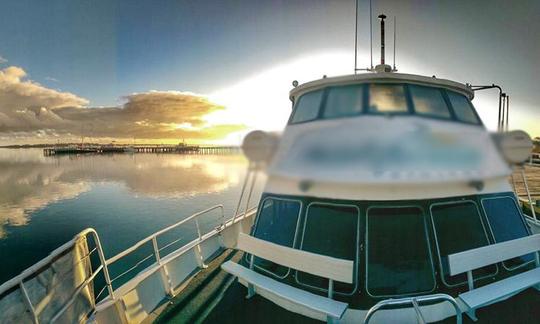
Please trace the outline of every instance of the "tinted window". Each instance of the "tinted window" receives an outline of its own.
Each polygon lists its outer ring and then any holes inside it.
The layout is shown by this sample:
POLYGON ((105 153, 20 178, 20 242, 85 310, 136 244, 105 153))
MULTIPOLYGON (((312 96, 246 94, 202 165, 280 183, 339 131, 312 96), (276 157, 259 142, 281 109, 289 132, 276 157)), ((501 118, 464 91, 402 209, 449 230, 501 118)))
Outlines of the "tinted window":
POLYGON ((359 85, 355 85, 353 86, 347 86, 331 88, 328 93, 326 101, 325 108, 323 115, 326 118, 331 118, 356 115, 362 113, 363 101, 363 86, 359 85))
POLYGON ((369 112, 376 113, 400 113, 407 112, 407 107, 403 85, 379 84, 371 84, 369 87, 369 112))
POLYGON ((414 85, 410 85, 409 87, 414 107, 416 113, 422 115, 426 115, 444 118, 450 118, 450 113, 441 91, 440 89, 428 87, 414 85))
POLYGON ((299 100, 295 108, 294 114, 292 118, 291 123, 297 123, 312 120, 317 118, 319 110, 321 103, 323 91, 319 89, 319 91, 312 92, 305 94, 299 98, 299 100))
MULTIPOLYGON (((347 260, 356 260, 358 241, 357 237, 359 212, 355 206, 330 205, 322 204, 311 204, 307 210, 303 237, 300 248, 306 251, 347 260)), ((324 278, 301 272, 297 274, 298 282, 314 287, 328 289, 328 280, 324 278)), ((341 292, 350 293, 354 291, 354 285, 337 282, 335 282, 334 289, 341 292)))
POLYGON ((455 114, 458 120, 463 121, 469 123, 474 123, 478 125, 479 121, 474 111, 472 106, 469 101, 465 96, 449 91, 448 94, 449 99, 455 114))
MULTIPOLYGON (((484 246, 489 244, 489 242, 476 205, 471 202, 459 202, 461 203, 444 204, 432 206, 431 210, 442 269, 444 282, 450 285, 454 285, 466 282, 466 274, 462 274, 454 276, 449 276, 448 259, 448 255, 484 246)), ((495 273, 497 269, 493 266, 478 269, 473 271, 473 276, 476 277, 489 275, 495 273)))
MULTIPOLYGON (((499 197, 501 198, 485 199, 481 201, 487 217, 496 242, 502 242, 524 237, 528 235, 528 232, 523 221, 520 213, 514 200, 509 197, 499 197)), ((533 254, 529 254, 524 256, 505 261, 504 264, 507 268, 512 268, 533 260, 533 254)))
MULTIPOLYGON (((270 198, 265 199, 259 214, 253 236, 274 243, 289 247, 293 247, 297 224, 301 206, 300 202, 270 198)), ((255 266, 268 271, 282 277, 286 275, 289 269, 260 258, 255 258, 255 266)))
POLYGON ((429 250, 423 213, 419 208, 373 208, 368 210, 367 231, 367 291, 374 296, 391 296, 431 291, 435 285, 432 264, 429 250))

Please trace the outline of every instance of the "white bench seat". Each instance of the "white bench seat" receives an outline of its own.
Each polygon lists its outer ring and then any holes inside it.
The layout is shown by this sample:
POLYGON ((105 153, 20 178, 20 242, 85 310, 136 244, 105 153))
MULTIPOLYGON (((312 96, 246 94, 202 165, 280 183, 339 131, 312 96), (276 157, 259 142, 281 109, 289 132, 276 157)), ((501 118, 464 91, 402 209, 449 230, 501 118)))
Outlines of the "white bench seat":
POLYGON ((230 262, 223 264, 222 269, 236 276, 246 282, 248 287, 248 298, 258 294, 288 310, 309 317, 333 323, 339 321, 348 307, 348 304, 333 300, 334 286, 334 280, 346 283, 354 283, 354 262, 350 260, 345 260, 300 250, 272 243, 243 233, 238 233, 236 248, 249 254, 250 264, 249 268, 230 262), (254 271, 254 264, 255 256, 259 257, 283 266, 328 279, 328 297, 323 297, 272 279, 254 271))
POLYGON ((485 286, 468 291, 459 295, 459 297, 469 308, 474 309, 505 299, 535 285, 540 283, 540 268, 534 268, 534 269, 496 282, 485 286))
POLYGON ((223 270, 253 285, 257 293, 261 294, 261 290, 271 294, 280 299, 296 305, 296 307, 305 308, 308 312, 319 314, 318 319, 325 320, 329 316, 337 320, 341 318, 348 306, 348 304, 317 295, 288 285, 277 281, 231 261, 228 261, 221 266, 223 270))
POLYGON ((538 234, 489 245, 449 255, 448 260, 450 272, 451 276, 466 272, 469 291, 459 294, 459 299, 465 304, 467 313, 473 320, 476 320, 475 310, 481 307, 500 301, 504 300, 528 288, 534 287, 540 291, 540 261, 538 252, 540 249, 540 234, 538 234), (489 265, 503 262, 512 258, 529 254, 530 252, 535 254, 535 267, 534 269, 487 285, 479 288, 474 288, 473 270, 489 265))

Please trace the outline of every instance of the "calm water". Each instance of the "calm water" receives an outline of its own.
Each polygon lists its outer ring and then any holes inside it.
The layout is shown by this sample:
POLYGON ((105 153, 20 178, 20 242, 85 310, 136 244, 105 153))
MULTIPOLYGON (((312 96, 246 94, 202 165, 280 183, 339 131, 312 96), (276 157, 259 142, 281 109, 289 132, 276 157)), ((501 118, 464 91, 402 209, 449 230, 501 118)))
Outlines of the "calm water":
MULTIPOLYGON (((247 165, 243 156, 206 156, 166 154, 127 154, 44 157, 41 149, 0 149, 0 261, 0 283, 6 281, 37 261, 87 227, 95 228, 100 236, 106 257, 110 257, 132 245, 139 240, 166 226, 174 223, 196 212, 217 204, 224 204, 227 218, 231 216, 236 206, 247 165)), ((177 237, 182 237, 180 244, 195 238, 195 227, 190 225, 169 235, 171 240, 177 237)), ((213 213, 200 220, 205 232, 220 223, 220 213, 213 213)), ((252 205, 256 203, 260 195, 259 184, 252 205)), ((140 251, 139 257, 152 252, 140 251)))

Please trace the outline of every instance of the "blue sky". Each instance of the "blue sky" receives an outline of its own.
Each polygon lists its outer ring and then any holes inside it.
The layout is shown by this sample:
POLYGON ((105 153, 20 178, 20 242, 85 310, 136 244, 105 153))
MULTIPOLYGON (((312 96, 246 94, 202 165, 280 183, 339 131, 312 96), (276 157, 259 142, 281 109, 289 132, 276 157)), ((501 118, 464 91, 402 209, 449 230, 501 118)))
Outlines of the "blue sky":
MULTIPOLYGON (((26 78, 49 88, 72 93, 87 100, 90 107, 121 106, 130 94, 147 92, 151 90, 188 92, 210 95, 264 74, 284 64, 301 63, 304 58, 316 55, 339 54, 319 65, 309 67, 315 78, 327 74, 352 72, 354 0, 322 1, 317 0, 275 1, 202 1, 54 0, 45 1, 3 0, 0 13, 0 56, 8 60, 0 69, 9 66, 21 67, 27 74, 26 78), (345 57, 350 70, 344 71, 340 60, 345 57)), ((499 83, 512 95, 512 108, 516 113, 515 126, 532 129, 527 119, 538 119, 540 68, 536 61, 540 55, 540 2, 521 0, 519 5, 500 0, 487 1, 374 1, 374 14, 384 12, 389 16, 398 15, 398 68, 403 72, 431 75, 476 84, 499 83)), ((312 75, 299 73, 297 77, 288 75, 262 84, 268 96, 278 96, 284 99, 276 102, 282 120, 288 113, 286 89, 278 93, 271 90, 285 85, 289 88, 292 77, 304 82, 312 75)), ((362 64, 367 62, 368 36, 368 1, 360 1, 359 41, 362 64)), ((490 114, 495 97, 487 94, 479 97, 480 113, 490 114)), ((378 58, 378 29, 375 24, 374 55, 378 58)))

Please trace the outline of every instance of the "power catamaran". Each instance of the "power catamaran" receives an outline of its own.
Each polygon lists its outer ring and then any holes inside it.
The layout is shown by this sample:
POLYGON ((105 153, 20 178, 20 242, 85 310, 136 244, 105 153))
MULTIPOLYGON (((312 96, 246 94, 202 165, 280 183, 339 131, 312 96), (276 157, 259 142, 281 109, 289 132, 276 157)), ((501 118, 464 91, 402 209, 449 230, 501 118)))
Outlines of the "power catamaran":
POLYGON ((251 164, 235 214, 226 220, 222 205, 211 207, 153 234, 113 257, 106 258, 96 230, 88 229, 0 287, 0 323, 80 322, 101 323, 194 322, 283 321, 287 322, 402 323, 473 320, 486 321, 534 321, 539 319, 540 283, 540 234, 532 234, 509 182, 512 167, 529 159, 531 148, 531 138, 522 131, 488 133, 472 104, 475 87, 445 79, 400 73, 384 63, 384 55, 381 63, 368 73, 324 78, 300 85, 295 82, 290 94, 294 109, 281 137, 257 131, 247 136, 242 147, 251 164), (259 168, 264 168, 268 178, 258 207, 248 209, 259 168), (194 239, 176 248, 179 238, 167 234, 187 226, 198 232, 194 239), (150 264, 141 270, 133 257, 144 247, 151 248, 150 264), (217 212, 221 218, 216 227, 203 231, 202 216, 217 212), (114 274, 113 267, 126 260, 136 264, 114 274))

